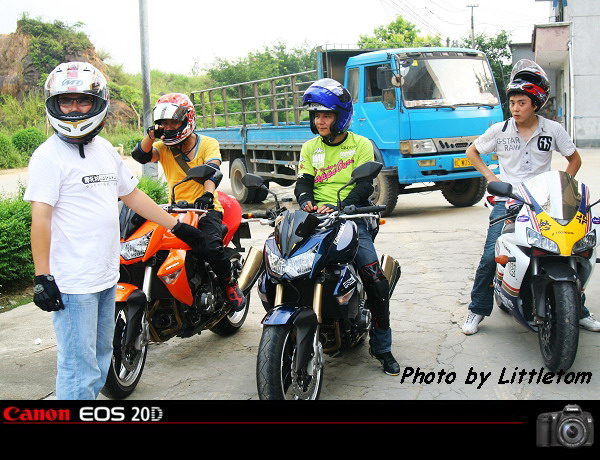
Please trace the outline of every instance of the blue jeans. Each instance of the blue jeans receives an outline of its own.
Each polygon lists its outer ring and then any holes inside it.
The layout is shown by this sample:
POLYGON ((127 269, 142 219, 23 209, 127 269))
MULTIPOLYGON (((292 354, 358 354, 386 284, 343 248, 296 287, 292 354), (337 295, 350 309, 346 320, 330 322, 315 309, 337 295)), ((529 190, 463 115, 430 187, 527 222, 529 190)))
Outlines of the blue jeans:
MULTIPOLYGON (((471 302, 468 308, 474 313, 486 316, 490 316, 493 308, 493 281, 496 269, 495 254, 495 247, 496 241, 501 234, 503 227, 503 222, 500 222, 488 228, 486 240, 484 246, 484 250, 477 269, 473 286, 471 293, 471 302)), ((505 202, 501 201, 496 203, 491 212, 489 218, 491 220, 506 214, 505 202)), ((587 308, 582 305, 582 318, 590 315, 587 308)))
MULTIPOLYGON (((359 237, 359 248, 355 260, 357 267, 362 267, 378 261, 377 253, 371 236, 364 221, 356 219, 355 221, 357 225, 359 237)), ((373 353, 379 354, 391 351, 392 337, 392 333, 391 328, 384 329, 380 329, 376 327, 372 327, 371 332, 371 346, 373 353)))
POLYGON ((57 342, 57 365, 56 394, 58 400, 95 400, 105 383, 111 361, 113 349, 112 344, 115 323, 114 319, 116 286, 99 292, 88 294, 62 294, 62 298, 65 308, 53 313, 53 321, 57 342))

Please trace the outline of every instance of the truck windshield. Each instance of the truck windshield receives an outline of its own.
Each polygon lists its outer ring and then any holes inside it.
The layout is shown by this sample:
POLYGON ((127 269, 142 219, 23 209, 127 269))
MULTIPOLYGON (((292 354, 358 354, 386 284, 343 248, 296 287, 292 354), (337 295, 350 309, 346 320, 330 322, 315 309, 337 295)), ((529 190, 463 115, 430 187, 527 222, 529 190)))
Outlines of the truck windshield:
POLYGON ((404 105, 408 108, 417 107, 434 107, 438 106, 453 107, 464 105, 482 105, 493 106, 499 104, 499 98, 487 60, 480 58, 450 57, 435 57, 431 58, 416 58, 408 61, 404 60, 404 66, 399 66, 403 75, 402 92, 404 105))

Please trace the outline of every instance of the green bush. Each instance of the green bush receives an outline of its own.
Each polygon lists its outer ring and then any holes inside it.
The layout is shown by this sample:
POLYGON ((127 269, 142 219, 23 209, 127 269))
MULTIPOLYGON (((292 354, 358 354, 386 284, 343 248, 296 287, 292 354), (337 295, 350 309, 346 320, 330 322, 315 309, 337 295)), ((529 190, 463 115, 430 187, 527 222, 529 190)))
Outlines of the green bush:
POLYGON ((26 158, 29 158, 36 148, 46 140, 45 134, 36 128, 28 128, 17 131, 12 137, 12 142, 15 148, 23 154, 24 154, 26 158))
POLYGON ((19 168, 27 165, 27 160, 16 150, 9 137, 1 133, 0 134, 0 169, 19 168))
POLYGON ((22 98, 18 99, 11 95, 5 94, 0 96, 0 126, 3 133, 13 133, 21 129, 33 127, 43 130, 45 125, 45 107, 43 94, 39 91, 31 91, 22 98))
POLYGON ((114 146, 123 145, 123 155, 130 155, 137 143, 143 139, 144 135, 143 130, 132 129, 128 129, 121 127, 114 128, 108 127, 99 134, 109 141, 114 146))
POLYGON ((30 279, 34 276, 34 269, 30 245, 31 213, 31 207, 29 203, 22 200, 23 188, 18 196, 4 197, 0 195, 0 291, 4 291, 9 284, 30 279))
POLYGON ((158 204, 164 204, 169 202, 168 185, 166 182, 161 179, 155 179, 148 176, 142 176, 139 181, 138 188, 143 191, 158 204))

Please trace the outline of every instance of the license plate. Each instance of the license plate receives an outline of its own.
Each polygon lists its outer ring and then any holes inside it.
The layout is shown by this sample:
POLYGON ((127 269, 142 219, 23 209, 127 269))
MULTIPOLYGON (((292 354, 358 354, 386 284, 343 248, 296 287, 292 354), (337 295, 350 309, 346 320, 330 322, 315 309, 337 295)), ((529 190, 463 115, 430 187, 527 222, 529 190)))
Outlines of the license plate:
POLYGON ((469 159, 467 158, 455 158, 454 161, 454 167, 457 168, 462 168, 471 167, 473 166, 469 159))

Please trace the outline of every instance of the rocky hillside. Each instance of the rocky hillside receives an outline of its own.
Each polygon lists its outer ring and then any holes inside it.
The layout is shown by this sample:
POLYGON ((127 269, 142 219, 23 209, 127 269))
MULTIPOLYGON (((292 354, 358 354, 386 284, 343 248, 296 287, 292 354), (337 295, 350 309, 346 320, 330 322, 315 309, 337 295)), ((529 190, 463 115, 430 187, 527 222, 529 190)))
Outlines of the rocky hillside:
MULTIPOLYGON (((13 96, 20 100, 27 93, 41 90, 40 78, 41 74, 32 61, 30 54, 30 45, 32 37, 17 28, 16 32, 9 34, 0 34, 0 94, 13 96)), ((106 64, 98 57, 95 48, 91 46, 72 55, 64 55, 64 62, 71 61, 84 61, 89 62, 99 69, 108 79, 108 69, 106 64)), ((126 103, 112 98, 109 117, 113 118, 117 121, 125 124, 134 123, 137 117, 134 111, 126 103)))

